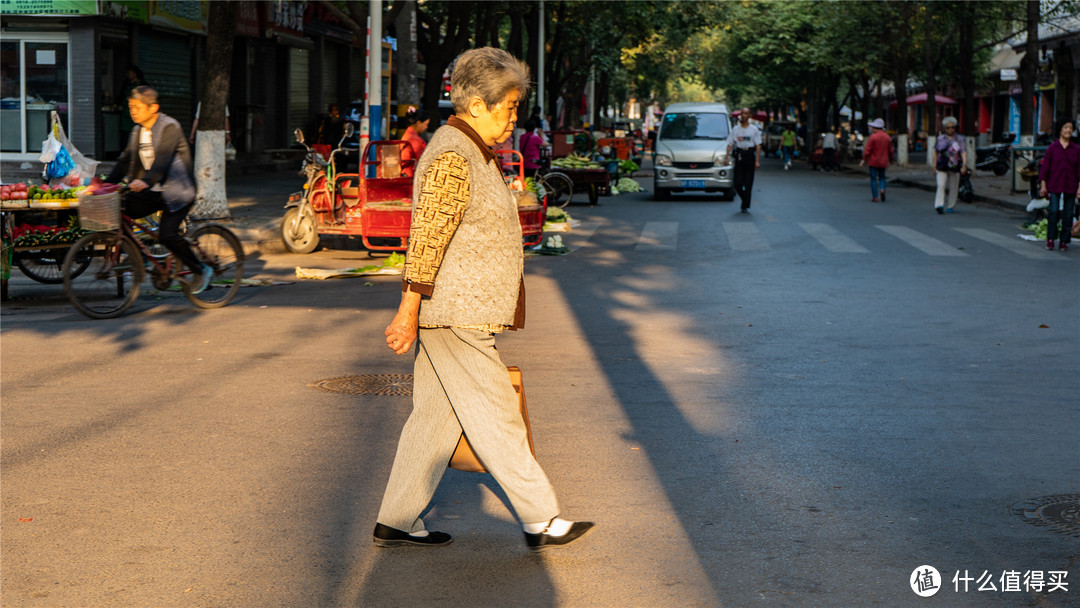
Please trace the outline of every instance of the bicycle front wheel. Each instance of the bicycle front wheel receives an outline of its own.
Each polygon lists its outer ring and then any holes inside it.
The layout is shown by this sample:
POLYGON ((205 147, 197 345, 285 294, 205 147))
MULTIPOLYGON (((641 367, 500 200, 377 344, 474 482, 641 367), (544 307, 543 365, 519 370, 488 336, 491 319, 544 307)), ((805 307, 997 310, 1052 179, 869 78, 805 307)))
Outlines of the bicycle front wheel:
POLYGON ((546 192, 548 206, 564 207, 570 202, 573 192, 573 183, 570 177, 563 173, 559 172, 551 172, 542 176, 543 185, 546 192))
POLYGON ((71 247, 65 256, 62 273, 65 293, 72 304, 79 312, 91 318, 99 319, 116 317, 128 309, 138 297, 145 271, 141 255, 136 245, 127 238, 114 233, 100 232, 84 236, 71 247))
POLYGON ((231 231, 221 225, 209 224, 198 228, 190 236, 196 254, 213 269, 213 276, 207 289, 197 294, 193 293, 186 282, 181 281, 181 287, 186 297, 197 306, 208 309, 223 307, 234 298, 242 283, 244 254, 240 241, 231 231))

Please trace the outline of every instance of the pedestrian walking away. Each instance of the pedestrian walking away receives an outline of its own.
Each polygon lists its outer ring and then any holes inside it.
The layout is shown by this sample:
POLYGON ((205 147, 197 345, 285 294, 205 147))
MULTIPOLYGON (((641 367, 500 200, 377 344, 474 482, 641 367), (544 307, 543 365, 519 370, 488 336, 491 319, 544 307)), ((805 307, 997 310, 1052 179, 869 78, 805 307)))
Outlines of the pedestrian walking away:
POLYGON ((519 138, 519 143, 518 147, 523 159, 523 166, 525 170, 534 173, 540 168, 541 156, 542 149, 548 147, 543 138, 540 120, 534 117, 530 117, 526 122, 525 127, 525 131, 519 138))
POLYGON ((864 145, 863 156, 859 166, 866 164, 869 168, 872 197, 872 202, 886 202, 886 168, 893 160, 894 154, 890 137, 884 131, 884 121, 880 117, 867 124, 873 132, 864 145))
POLYGON ((822 150, 823 148, 823 170, 827 172, 832 171, 836 169, 836 161, 837 136, 835 130, 830 130, 823 135, 822 150))
POLYGON ((159 241, 180 259, 192 273, 190 280, 193 293, 202 293, 208 286, 214 270, 198 260, 187 240, 180 233, 180 226, 193 206, 196 195, 192 155, 179 122, 160 111, 157 90, 145 85, 133 88, 128 103, 130 116, 136 125, 131 133, 128 144, 105 181, 109 183, 128 182, 129 190, 122 197, 122 207, 125 214, 132 218, 140 218, 162 210, 159 228, 159 241))
POLYGON ((785 125, 784 129, 781 135, 781 146, 784 162, 784 169, 789 170, 791 166, 796 138, 796 134, 790 125, 785 125))
POLYGON ((956 132, 958 122, 955 117, 950 116, 943 119, 942 123, 945 133, 937 137, 934 149, 934 170, 936 174, 937 186, 934 204, 938 213, 953 213, 957 198, 961 174, 967 174, 967 162, 965 138, 956 132))
POLYGON ((725 156, 733 157, 734 167, 733 183, 735 191, 741 199, 741 213, 748 213, 750 207, 754 178, 756 169, 760 167, 760 153, 762 142, 761 130, 757 126, 749 123, 750 113, 749 108, 743 108, 739 116, 739 123, 733 128, 725 156))
POLYGON ((533 550, 565 545, 587 534, 595 524, 562 519, 554 489, 529 449, 527 431, 509 375, 495 347, 495 334, 524 326, 523 254, 517 208, 491 147, 512 137, 518 104, 528 94, 528 66, 502 50, 487 47, 464 52, 457 60, 451 79, 451 99, 455 113, 433 136, 417 167, 413 213, 399 310, 385 331, 387 346, 397 354, 406 354, 415 343, 413 409, 403 428, 373 535, 376 546, 438 546, 452 542, 449 533, 427 531, 420 515, 428 505, 462 435, 507 496, 523 528, 527 546, 533 550))
POLYGON ((409 107, 406 113, 405 119, 407 127, 401 138, 410 145, 403 146, 401 158, 403 168, 402 173, 409 177, 413 177, 415 172, 415 165, 426 149, 426 142, 421 136, 428 128, 430 121, 428 113, 423 108, 409 107), (410 160, 414 161, 411 163, 404 162, 410 160))
POLYGON ((1045 198, 1049 193, 1047 248, 1053 250, 1055 239, 1060 238, 1058 248, 1062 251, 1067 251, 1071 239, 1074 210, 1077 198, 1080 194, 1080 146, 1072 137, 1076 130, 1076 123, 1070 118, 1058 120, 1055 130, 1059 138, 1049 145, 1043 158, 1039 176, 1040 196, 1045 198))

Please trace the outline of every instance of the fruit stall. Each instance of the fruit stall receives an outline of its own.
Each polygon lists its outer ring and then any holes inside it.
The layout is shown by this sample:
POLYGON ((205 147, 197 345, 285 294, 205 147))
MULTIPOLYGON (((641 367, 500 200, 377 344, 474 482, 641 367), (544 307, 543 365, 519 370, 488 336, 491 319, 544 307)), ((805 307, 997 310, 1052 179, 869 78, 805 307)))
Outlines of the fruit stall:
POLYGON ((54 110, 50 116, 51 124, 48 137, 43 143, 40 160, 44 165, 42 180, 49 183, 20 183, 0 184, 0 290, 0 299, 8 299, 8 280, 11 275, 11 267, 16 266, 29 278, 42 283, 59 284, 63 282, 62 267, 65 252, 75 241, 88 232, 80 227, 78 221, 78 196, 96 173, 98 162, 85 158, 69 141, 60 122, 58 114, 54 110))
POLYGON ((11 266, 17 267, 29 278, 42 283, 55 284, 62 283, 61 267, 66 249, 87 232, 79 227, 77 214, 78 194, 85 188, 68 184, 40 185, 16 183, 0 185, 0 227, 3 245, 0 257, 1 298, 7 299, 7 286, 11 266))

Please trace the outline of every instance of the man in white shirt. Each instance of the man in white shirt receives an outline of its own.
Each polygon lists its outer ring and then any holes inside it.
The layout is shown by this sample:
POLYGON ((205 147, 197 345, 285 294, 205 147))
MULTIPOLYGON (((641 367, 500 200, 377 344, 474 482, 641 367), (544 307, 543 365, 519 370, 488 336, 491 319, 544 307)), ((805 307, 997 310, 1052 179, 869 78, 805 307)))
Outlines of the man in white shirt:
POLYGON ((730 158, 734 150, 734 171, 733 180, 734 188, 741 200, 741 213, 748 213, 750 208, 753 183, 756 169, 760 167, 760 153, 762 142, 761 130, 755 125, 749 124, 750 112, 749 108, 743 108, 739 115, 739 123, 733 127, 726 154, 730 158))
POLYGON ((831 129, 824 134, 822 147, 823 149, 823 171, 831 171, 837 169, 836 160, 837 137, 835 131, 831 129))

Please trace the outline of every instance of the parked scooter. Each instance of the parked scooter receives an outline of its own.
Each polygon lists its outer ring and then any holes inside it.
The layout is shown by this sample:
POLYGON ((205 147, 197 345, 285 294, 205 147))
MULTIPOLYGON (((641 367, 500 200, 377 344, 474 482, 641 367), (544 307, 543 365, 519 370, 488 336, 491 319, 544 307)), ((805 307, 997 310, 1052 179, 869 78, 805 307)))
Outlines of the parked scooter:
POLYGON ((1006 133, 1004 142, 976 149, 976 169, 992 171, 995 175, 1000 176, 1006 174, 1009 170, 1013 148, 1012 143, 1015 139, 1015 134, 1011 133, 1006 133))
POLYGON ((315 215, 315 209, 334 209, 337 194, 338 182, 336 178, 335 155, 343 150, 343 144, 354 132, 354 126, 347 122, 344 127, 344 134, 336 149, 331 151, 329 159, 325 159, 305 143, 303 132, 299 129, 295 130, 296 141, 305 147, 306 152, 299 175, 307 177, 303 190, 291 195, 286 205, 287 209, 282 220, 281 231, 284 244, 290 252, 306 254, 314 251, 320 242, 315 215))

